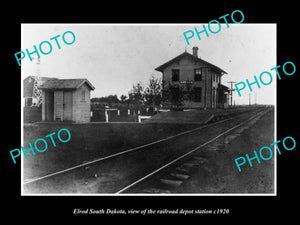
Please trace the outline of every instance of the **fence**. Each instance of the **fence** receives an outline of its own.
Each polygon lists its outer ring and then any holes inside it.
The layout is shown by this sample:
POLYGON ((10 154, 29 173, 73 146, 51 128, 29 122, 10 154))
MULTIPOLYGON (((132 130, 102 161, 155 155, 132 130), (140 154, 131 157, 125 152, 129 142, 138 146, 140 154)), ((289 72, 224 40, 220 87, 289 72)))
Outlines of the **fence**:
POLYGON ((157 113, 156 111, 150 108, 144 107, 137 108, 129 107, 108 108, 104 108, 94 107, 92 105, 91 114, 91 121, 94 122, 140 122, 139 116, 141 115, 146 116, 152 116, 157 113))

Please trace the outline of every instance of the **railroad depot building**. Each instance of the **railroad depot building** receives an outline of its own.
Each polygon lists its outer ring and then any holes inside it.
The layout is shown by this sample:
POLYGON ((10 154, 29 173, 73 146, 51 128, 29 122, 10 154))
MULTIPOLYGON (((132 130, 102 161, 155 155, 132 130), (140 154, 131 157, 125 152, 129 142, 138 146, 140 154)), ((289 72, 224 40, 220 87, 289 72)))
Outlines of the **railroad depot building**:
POLYGON ((193 47, 193 54, 188 53, 186 51, 158 67, 154 69, 162 73, 163 89, 163 94, 172 88, 172 94, 171 98, 178 98, 180 92, 182 93, 183 107, 190 108, 228 108, 228 98, 229 88, 221 84, 221 79, 224 74, 228 74, 224 70, 198 57, 198 47, 193 47))
POLYGON ((85 122, 90 122, 91 113, 90 98, 90 91, 95 89, 93 85, 86 79, 52 79, 44 82, 37 87, 42 91, 42 121, 60 121, 85 122))

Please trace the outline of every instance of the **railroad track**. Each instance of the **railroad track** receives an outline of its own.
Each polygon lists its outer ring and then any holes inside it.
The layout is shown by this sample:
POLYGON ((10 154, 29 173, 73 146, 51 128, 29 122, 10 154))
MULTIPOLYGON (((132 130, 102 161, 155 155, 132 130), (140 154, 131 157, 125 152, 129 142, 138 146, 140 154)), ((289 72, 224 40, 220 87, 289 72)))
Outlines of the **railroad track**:
MULTIPOLYGON (((134 193, 169 193, 169 190, 158 187, 145 186, 148 181, 161 174, 170 167, 178 164, 176 171, 171 174, 174 179, 166 178, 161 178, 160 182, 165 186, 177 187, 189 177, 184 171, 196 164, 202 164, 207 159, 199 157, 191 163, 183 163, 181 166, 179 162, 188 157, 195 152, 206 146, 214 147, 213 142, 219 138, 227 136, 233 138, 229 134, 235 130, 254 121, 268 111, 268 108, 264 108, 230 118, 177 134, 167 138, 108 156, 54 173, 42 177, 27 181, 23 185, 23 194, 38 194, 42 193, 61 194, 111 194, 134 193)), ((224 138, 226 144, 230 139, 224 138)))

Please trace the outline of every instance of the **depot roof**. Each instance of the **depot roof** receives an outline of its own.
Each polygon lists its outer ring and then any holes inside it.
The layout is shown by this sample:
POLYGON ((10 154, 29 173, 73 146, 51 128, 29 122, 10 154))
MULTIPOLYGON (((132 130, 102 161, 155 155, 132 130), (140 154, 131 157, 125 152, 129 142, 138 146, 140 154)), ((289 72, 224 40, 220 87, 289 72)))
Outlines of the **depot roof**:
POLYGON ((192 58, 195 61, 203 63, 218 71, 223 72, 221 73, 227 74, 227 72, 226 72, 220 68, 206 61, 191 54, 187 52, 185 52, 165 63, 154 69, 161 72, 163 72, 164 68, 173 63, 187 56, 192 58))

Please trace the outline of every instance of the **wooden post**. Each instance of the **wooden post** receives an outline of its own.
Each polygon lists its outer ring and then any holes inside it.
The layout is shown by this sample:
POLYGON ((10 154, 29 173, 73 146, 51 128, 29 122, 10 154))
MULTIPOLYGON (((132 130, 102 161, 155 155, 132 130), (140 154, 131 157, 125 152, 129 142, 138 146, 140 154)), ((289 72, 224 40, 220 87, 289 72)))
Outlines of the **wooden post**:
POLYGON ((108 113, 106 109, 105 111, 105 122, 109 122, 108 119, 108 113))

